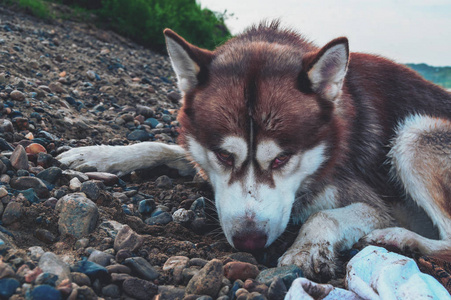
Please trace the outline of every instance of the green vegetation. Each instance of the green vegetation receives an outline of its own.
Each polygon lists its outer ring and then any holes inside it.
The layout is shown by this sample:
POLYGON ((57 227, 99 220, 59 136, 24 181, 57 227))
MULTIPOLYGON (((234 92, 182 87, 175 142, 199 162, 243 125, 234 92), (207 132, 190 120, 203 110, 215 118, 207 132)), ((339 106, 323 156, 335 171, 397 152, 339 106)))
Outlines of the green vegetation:
POLYGON ((426 79, 435 83, 447 89, 451 89, 451 67, 434 67, 423 63, 424 64, 407 64, 407 66, 416 71, 422 76, 426 79))
POLYGON ((202 8, 195 0, 6 0, 6 3, 21 8, 38 17, 48 19, 54 17, 51 8, 51 2, 67 5, 73 9, 71 15, 63 14, 55 16, 62 18, 77 18, 87 22, 89 15, 94 14, 96 25, 100 27, 110 29, 139 43, 157 50, 163 50, 165 46, 164 37, 162 33, 165 28, 171 28, 192 43, 205 48, 212 49, 227 40, 231 35, 224 23, 225 13, 215 13, 206 8, 202 8))
POLYGON ((42 0, 6 0, 5 3, 10 5, 19 7, 19 8, 24 10, 28 13, 42 19, 49 19, 53 18, 53 14, 52 14, 50 9, 49 8, 48 3, 42 0))

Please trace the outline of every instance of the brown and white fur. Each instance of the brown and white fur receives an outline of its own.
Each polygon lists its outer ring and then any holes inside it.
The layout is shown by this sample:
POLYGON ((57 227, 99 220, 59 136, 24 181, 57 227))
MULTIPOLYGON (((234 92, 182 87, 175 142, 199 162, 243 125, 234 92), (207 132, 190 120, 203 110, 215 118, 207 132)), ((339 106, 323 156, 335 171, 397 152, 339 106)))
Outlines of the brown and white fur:
MULTIPOLYGON (((405 67, 378 56, 349 52, 347 38, 337 38, 320 49, 293 31, 278 28, 277 22, 253 27, 213 51, 204 50, 190 44, 171 30, 165 30, 168 51, 184 98, 178 119, 182 126, 179 142, 189 157, 208 178, 215 192, 215 201, 221 226, 229 243, 239 250, 253 251, 269 246, 283 233, 290 219, 304 223, 295 242, 279 261, 280 265, 295 264, 302 267, 307 277, 318 280, 326 280, 335 274, 336 251, 348 248, 361 239, 367 242, 395 246, 401 249, 451 259, 451 95, 405 67), (438 230, 438 240, 433 231, 422 228, 432 224, 422 217, 423 210, 438 230)), ((128 152, 119 147, 104 148, 101 155, 111 162, 120 161, 113 167, 96 163, 96 147, 78 148, 62 154, 60 160, 74 165, 91 164, 102 170, 126 173, 139 166, 146 167, 159 163, 159 156, 152 149, 156 143, 135 144, 137 156, 123 155, 128 152)), ((165 149, 177 156, 182 150, 175 145, 165 149)))

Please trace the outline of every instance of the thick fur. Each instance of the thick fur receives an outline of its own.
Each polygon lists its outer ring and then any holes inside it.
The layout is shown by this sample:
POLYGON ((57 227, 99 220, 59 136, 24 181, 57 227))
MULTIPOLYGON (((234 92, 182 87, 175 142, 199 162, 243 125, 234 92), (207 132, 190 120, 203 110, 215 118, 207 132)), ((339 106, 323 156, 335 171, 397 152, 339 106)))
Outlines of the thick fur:
MULTIPOLYGON (((423 79, 410 69, 378 56, 349 52, 347 38, 337 38, 320 49, 293 31, 282 29, 275 23, 253 27, 213 51, 198 49, 170 30, 165 30, 168 49, 184 98, 179 117, 182 128, 179 142, 196 165, 209 179, 213 187, 221 225, 229 242, 238 249, 253 251, 269 245, 284 231, 289 219, 304 223, 294 245, 280 258, 279 265, 298 264, 309 278, 324 281, 335 275, 336 252, 348 248, 360 239, 365 242, 394 246, 406 250, 451 259, 451 95, 443 89, 423 79), (424 213, 429 217, 436 228, 423 229, 424 213), (422 236, 409 230, 414 230, 426 236, 422 236)), ((69 153, 61 156, 62 161, 71 162, 78 160, 69 153)), ((145 163, 139 156, 133 159, 145 163)))

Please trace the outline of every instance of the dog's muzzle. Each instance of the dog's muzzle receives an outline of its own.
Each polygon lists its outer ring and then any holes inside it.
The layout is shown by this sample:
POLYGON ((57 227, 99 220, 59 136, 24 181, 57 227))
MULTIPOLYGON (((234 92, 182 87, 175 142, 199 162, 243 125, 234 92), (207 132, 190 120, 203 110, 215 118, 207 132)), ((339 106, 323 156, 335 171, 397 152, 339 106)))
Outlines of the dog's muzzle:
POLYGON ((268 236, 264 232, 260 231, 248 231, 246 232, 236 234, 232 237, 233 245, 237 250, 250 252, 264 248, 266 244, 268 236))

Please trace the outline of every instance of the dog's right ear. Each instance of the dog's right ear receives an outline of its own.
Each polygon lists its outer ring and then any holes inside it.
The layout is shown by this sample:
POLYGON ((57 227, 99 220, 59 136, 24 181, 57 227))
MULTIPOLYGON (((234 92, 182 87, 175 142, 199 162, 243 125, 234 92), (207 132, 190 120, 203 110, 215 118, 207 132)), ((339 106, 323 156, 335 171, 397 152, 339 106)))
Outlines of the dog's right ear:
POLYGON ((205 49, 201 49, 189 43, 175 32, 170 29, 165 29, 164 33, 166 40, 167 50, 170 57, 173 68, 177 76, 179 89, 184 93, 186 93, 196 87, 200 82, 206 78, 208 66, 213 58, 213 52, 205 49))

